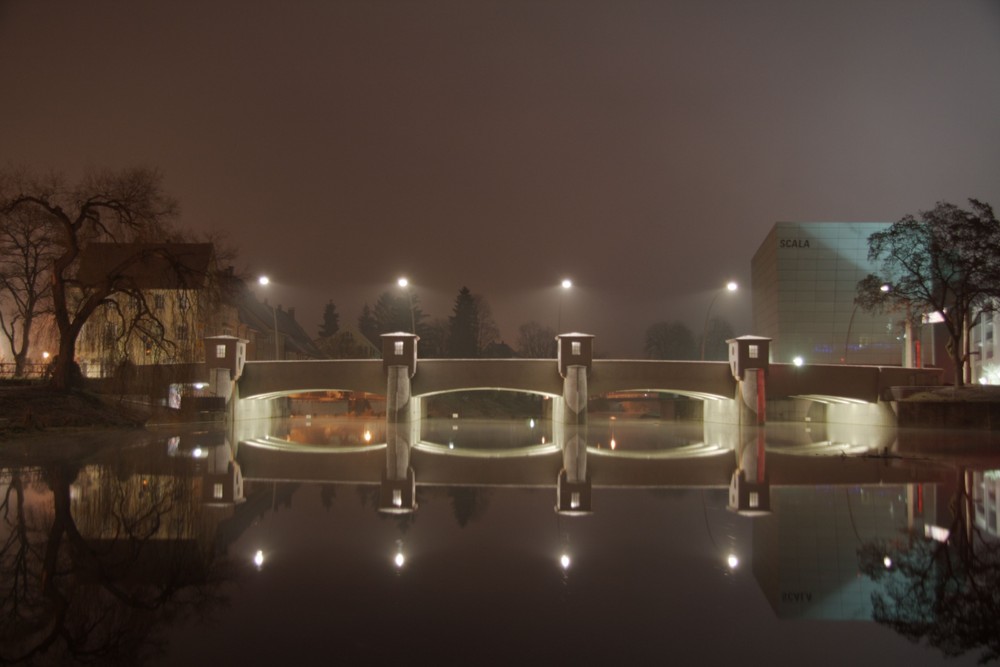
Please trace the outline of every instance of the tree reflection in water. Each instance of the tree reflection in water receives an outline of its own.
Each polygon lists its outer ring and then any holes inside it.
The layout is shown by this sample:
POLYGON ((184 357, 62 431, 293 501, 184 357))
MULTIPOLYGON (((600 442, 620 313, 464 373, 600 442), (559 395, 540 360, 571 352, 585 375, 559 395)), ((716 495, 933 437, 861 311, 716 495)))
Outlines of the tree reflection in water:
POLYGON ((881 590, 872 594, 874 621, 892 628, 915 643, 925 640, 948 656, 957 656, 970 651, 980 651, 980 663, 1000 659, 1000 541, 978 527, 966 475, 962 471, 957 495, 952 504, 953 518, 946 538, 936 540, 924 535, 908 534, 895 541, 880 540, 863 544, 858 551, 860 570, 881 584, 881 590))
POLYGON ((160 650, 156 629, 183 614, 203 613, 221 604, 222 559, 215 557, 212 533, 190 476, 131 474, 125 470, 60 463, 34 469, 0 471, 4 488, 0 514, 0 662, 117 662, 138 663, 160 650))

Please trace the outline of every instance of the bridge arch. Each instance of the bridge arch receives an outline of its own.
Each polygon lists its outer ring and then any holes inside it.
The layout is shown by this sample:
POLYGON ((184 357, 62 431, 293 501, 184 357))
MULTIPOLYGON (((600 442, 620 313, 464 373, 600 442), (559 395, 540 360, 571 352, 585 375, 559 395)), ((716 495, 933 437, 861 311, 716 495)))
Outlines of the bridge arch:
POLYGON ((594 360, 588 386, 591 395, 602 395, 616 392, 633 391, 643 391, 678 394, 705 400, 731 400, 735 395, 737 383, 731 372, 729 364, 725 362, 629 360, 594 360))
POLYGON ((382 360, 360 360, 259 361, 246 363, 239 384, 240 398, 245 399, 275 398, 297 393, 325 391, 348 391, 363 392, 383 396, 386 392, 386 381, 382 360))

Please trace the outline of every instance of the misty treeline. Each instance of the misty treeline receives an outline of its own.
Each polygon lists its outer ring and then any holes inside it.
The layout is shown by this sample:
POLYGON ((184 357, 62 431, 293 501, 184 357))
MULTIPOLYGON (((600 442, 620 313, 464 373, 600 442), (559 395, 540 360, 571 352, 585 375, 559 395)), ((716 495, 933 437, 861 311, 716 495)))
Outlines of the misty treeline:
POLYGON ((358 317, 356 328, 341 327, 339 314, 333 301, 326 304, 319 327, 318 347, 330 358, 347 358, 375 356, 380 352, 382 334, 398 332, 414 333, 420 337, 419 348, 421 358, 505 358, 514 357, 537 358, 554 357, 556 353, 556 331, 533 321, 520 325, 514 348, 503 341, 488 301, 482 294, 476 294, 463 285, 456 295, 449 317, 431 317, 421 308, 418 295, 407 289, 382 292, 373 305, 365 302, 358 317))
MULTIPOLYGON (((179 204, 163 190, 162 176, 156 169, 134 167, 90 172, 74 180, 62 174, 42 173, 22 168, 0 169, 0 328, 13 357, 14 375, 24 375, 33 336, 41 325, 51 328, 56 343, 48 371, 52 388, 67 389, 78 380, 77 347, 85 330, 112 360, 188 361, 201 335, 221 331, 219 305, 249 296, 245 281, 231 269, 235 253, 213 236, 198 236, 177 226, 179 204), (166 306, 149 286, 153 283, 178 295, 166 306), (83 327, 95 314, 100 316, 101 329, 83 327)), ((963 384, 969 374, 970 330, 985 313, 993 311, 1000 296, 1000 227, 990 205, 971 198, 967 210, 946 202, 902 219, 868 238, 869 259, 879 269, 859 283, 856 302, 863 310, 897 312, 912 322, 938 312, 950 337, 949 348, 963 384)), ((406 288, 384 292, 372 303, 365 303, 353 326, 345 324, 332 301, 325 305, 316 346, 329 358, 378 357, 381 334, 402 331, 420 335, 420 356, 462 358, 509 357, 543 358, 556 356, 555 330, 534 321, 521 324, 513 346, 502 340, 486 297, 462 286, 447 317, 430 317, 421 307, 417 294, 406 288)), ((644 350, 649 359, 697 359, 702 347, 705 359, 726 359, 726 340, 734 334, 729 322, 713 317, 698 334, 681 322, 655 321, 645 331, 644 350)))

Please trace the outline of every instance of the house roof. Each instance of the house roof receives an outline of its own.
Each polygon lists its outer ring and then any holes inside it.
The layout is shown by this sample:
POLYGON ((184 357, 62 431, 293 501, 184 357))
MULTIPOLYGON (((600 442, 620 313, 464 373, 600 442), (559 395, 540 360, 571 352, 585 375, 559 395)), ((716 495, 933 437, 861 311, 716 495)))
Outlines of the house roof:
POLYGON ((244 286, 242 297, 238 299, 239 319, 250 328, 260 332, 270 334, 277 323, 278 332, 283 336, 286 353, 293 353, 306 358, 320 358, 324 356, 294 317, 294 310, 285 311, 280 305, 274 308, 265 302, 258 301, 250 290, 244 286))
POLYGON ((212 243, 89 243, 82 250, 78 278, 84 286, 96 286, 107 280, 124 281, 139 289, 196 289, 205 285, 214 250, 212 243))

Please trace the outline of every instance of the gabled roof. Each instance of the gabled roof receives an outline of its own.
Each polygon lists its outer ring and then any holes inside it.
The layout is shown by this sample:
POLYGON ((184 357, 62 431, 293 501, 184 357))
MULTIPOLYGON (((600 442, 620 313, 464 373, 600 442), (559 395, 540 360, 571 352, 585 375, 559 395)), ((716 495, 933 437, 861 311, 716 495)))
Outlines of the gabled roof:
POLYGON ((78 278, 84 286, 95 286, 109 279, 128 281, 130 285, 140 289, 196 289, 204 286, 211 264, 214 249, 212 243, 90 243, 82 249, 78 278))
POLYGON ((322 358, 322 354, 291 313, 278 306, 273 310, 269 304, 258 301, 250 290, 245 285, 237 304, 240 321, 256 331, 270 335, 274 328, 276 322, 278 331, 284 338, 284 343, 286 354, 293 353, 306 358, 322 358))

